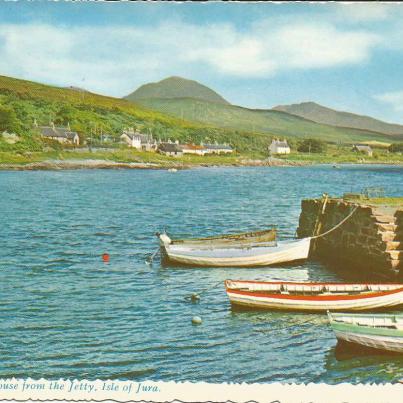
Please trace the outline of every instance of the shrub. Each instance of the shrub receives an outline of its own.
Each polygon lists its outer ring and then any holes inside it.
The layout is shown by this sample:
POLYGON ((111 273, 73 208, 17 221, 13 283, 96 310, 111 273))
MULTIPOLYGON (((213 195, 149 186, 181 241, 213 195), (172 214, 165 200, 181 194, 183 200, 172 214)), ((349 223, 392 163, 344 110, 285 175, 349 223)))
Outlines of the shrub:
POLYGON ((298 149, 299 152, 317 153, 321 153, 325 151, 326 151, 327 146, 325 142, 321 140, 317 139, 310 138, 304 140, 299 144, 298 149))
POLYGON ((13 132, 18 131, 19 127, 19 123, 16 116, 14 109, 11 108, 6 106, 0 105, 0 131, 6 131, 13 132))
POLYGON ((403 152, 403 143, 393 143, 395 144, 391 144, 388 149, 391 152, 403 152))

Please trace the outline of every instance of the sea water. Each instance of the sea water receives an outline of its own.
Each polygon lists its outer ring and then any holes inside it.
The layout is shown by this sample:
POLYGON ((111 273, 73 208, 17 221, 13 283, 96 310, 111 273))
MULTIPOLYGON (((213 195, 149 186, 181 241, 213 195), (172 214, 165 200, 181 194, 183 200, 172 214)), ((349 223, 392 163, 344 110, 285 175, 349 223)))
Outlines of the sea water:
POLYGON ((242 269, 162 267, 157 257, 152 266, 146 264, 147 256, 156 250, 158 243, 154 233, 165 229, 174 237, 193 237, 262 229, 276 224, 280 239, 293 239, 298 223, 301 199, 319 196, 324 192, 334 195, 360 190, 368 186, 383 187, 388 196, 403 195, 403 168, 387 166, 342 166, 341 170, 326 166, 310 167, 208 168, 171 172, 163 170, 93 170, 0 172, 0 377, 9 377, 156 380, 227 382, 390 382, 403 378, 403 359, 396 356, 340 352, 325 315, 275 312, 233 311, 228 301, 223 284, 225 279, 293 280, 302 281, 343 281, 343 276, 316 262, 282 267, 242 269), (195 292, 201 293, 200 303, 192 304, 185 298, 195 292), (203 323, 197 327, 191 324, 192 316, 201 316, 203 323), (109 264, 102 261, 102 253, 110 254, 109 264))

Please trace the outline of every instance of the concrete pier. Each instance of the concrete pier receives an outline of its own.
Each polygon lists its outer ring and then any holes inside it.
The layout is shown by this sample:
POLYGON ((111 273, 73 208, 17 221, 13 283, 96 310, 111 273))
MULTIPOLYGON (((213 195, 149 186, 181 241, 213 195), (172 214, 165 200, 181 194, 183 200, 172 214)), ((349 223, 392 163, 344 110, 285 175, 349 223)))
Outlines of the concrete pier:
POLYGON ((334 231, 323 237, 313 240, 311 246, 311 256, 342 270, 354 271, 354 275, 362 273, 362 278, 375 277, 381 277, 393 280, 403 279, 403 198, 385 199, 369 199, 327 198, 303 200, 297 233, 299 238, 324 233, 338 224, 358 205, 357 209, 347 221, 334 231))

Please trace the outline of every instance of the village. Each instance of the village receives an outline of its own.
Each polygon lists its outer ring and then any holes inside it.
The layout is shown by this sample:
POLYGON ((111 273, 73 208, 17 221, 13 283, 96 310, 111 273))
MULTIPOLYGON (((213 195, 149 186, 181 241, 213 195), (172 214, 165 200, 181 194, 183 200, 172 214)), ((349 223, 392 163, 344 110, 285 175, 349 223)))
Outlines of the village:
MULTIPOLYGON (((118 141, 112 141, 113 137, 107 134, 101 134, 100 139, 101 144, 111 142, 115 145, 125 146, 132 149, 148 152, 156 152, 160 154, 172 157, 180 157, 186 154, 191 155, 203 156, 208 155, 224 155, 233 153, 236 151, 230 144, 206 143, 200 142, 200 144, 188 143, 182 144, 177 140, 171 140, 163 141, 160 139, 156 139, 150 134, 146 134, 133 127, 123 129, 118 141)), ((39 126, 35 119, 34 127, 40 134, 45 139, 56 141, 63 145, 76 147, 88 145, 90 149, 93 145, 93 140, 91 136, 87 140, 81 141, 79 134, 71 129, 68 123, 66 127, 60 126, 56 126, 52 121, 46 126, 39 126)), ((291 153, 291 148, 286 139, 273 138, 266 151, 270 156, 279 155, 287 155, 291 153)), ((351 151, 370 157, 373 157, 373 149, 367 144, 352 144, 351 151)), ((307 151, 311 152, 310 145, 307 151)), ((300 148, 297 151, 305 151, 300 148)))

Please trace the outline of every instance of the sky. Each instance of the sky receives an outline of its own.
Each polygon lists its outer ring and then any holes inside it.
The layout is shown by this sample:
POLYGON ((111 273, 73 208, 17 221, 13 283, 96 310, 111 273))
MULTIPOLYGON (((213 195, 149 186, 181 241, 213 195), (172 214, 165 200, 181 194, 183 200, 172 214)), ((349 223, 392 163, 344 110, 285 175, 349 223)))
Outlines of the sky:
POLYGON ((0 74, 58 86, 78 86, 97 93, 119 97, 125 96, 143 84, 158 81, 169 76, 179 76, 197 81, 212 88, 233 104, 254 108, 270 108, 277 105, 313 101, 332 108, 371 116, 390 122, 403 123, 403 3, 236 3, 210 2, 206 3, 138 2, 105 3, 101 2, 13 2, 0 0, 0 74))

